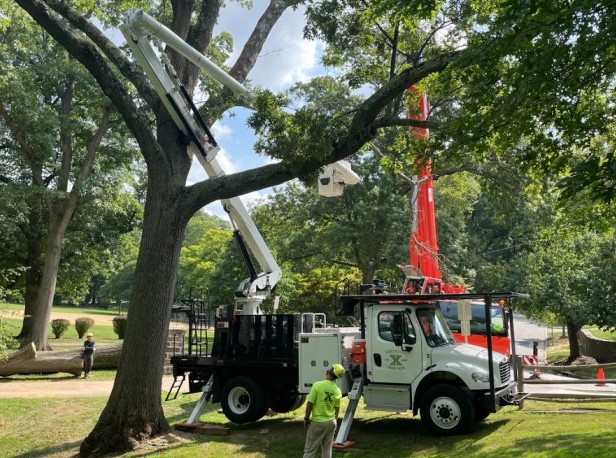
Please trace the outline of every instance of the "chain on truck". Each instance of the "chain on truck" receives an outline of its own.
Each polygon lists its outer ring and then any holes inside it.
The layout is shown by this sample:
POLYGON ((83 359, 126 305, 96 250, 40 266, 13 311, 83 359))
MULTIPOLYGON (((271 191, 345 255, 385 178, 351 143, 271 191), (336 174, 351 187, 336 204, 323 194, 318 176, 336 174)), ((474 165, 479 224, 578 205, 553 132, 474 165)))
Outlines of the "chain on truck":
MULTIPOLYGON (((349 402, 335 441, 342 444, 346 441, 359 400, 363 398, 366 409, 418 412, 424 424, 433 432, 446 435, 468 432, 474 424, 506 405, 515 405, 526 395, 517 392, 509 359, 501 354, 493 352, 490 343, 487 349, 456 343, 437 304, 437 300, 457 300, 462 311, 473 299, 485 302, 488 343, 491 330, 489 307, 493 299, 511 300, 524 295, 513 293, 418 295, 390 294, 385 284, 365 285, 353 295, 349 287, 339 298, 340 314, 358 316, 358 325, 351 327, 329 326, 324 314, 262 314, 261 303, 275 287, 281 276, 280 269, 240 199, 233 198, 222 201, 234 228, 234 233, 250 275, 237 289, 235 304, 218 308, 214 322, 214 338, 210 345, 208 330, 212 323, 204 304, 198 301, 179 309, 188 315, 189 325, 187 352, 170 358, 174 371, 174 381, 168 396, 176 395, 188 375, 190 392, 203 392, 186 424, 195 424, 209 402, 220 403, 229 421, 242 424, 259 420, 270 410, 281 413, 295 410, 303 404, 313 383, 321 379, 332 363, 341 362, 346 369, 344 377, 336 381, 349 402), (252 262, 253 256, 261 271, 252 262)), ((162 49, 157 52, 152 45, 152 37, 171 47, 218 82, 227 86, 238 96, 251 99, 248 90, 167 28, 142 11, 130 11, 120 28, 137 62, 141 65, 179 129, 190 139, 188 152, 196 157, 210 177, 219 177, 225 174, 216 157, 219 147, 188 93, 177 79, 162 49)), ((360 180, 345 160, 326 166, 319 178, 319 192, 325 196, 339 196, 347 185, 355 184, 360 180)))

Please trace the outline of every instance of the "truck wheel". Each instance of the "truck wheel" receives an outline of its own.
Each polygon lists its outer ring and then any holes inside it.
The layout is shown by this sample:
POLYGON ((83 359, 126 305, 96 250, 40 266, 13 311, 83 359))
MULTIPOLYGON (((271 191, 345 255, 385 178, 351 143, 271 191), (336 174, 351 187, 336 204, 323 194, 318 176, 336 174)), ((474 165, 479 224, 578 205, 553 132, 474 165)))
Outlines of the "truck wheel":
POLYGON ((274 412, 281 413, 285 413, 296 410, 298 408, 305 402, 306 396, 304 395, 298 395, 294 396, 287 396, 272 400, 271 408, 274 412))
POLYGON ((473 425, 475 417, 475 410, 471 400, 467 394, 461 389, 454 386, 446 385, 438 385, 429 389, 424 395, 420 410, 422 423, 432 432, 441 435, 454 435, 469 432, 473 425))
POLYGON ((226 417, 231 421, 237 424, 242 424, 252 422, 261 418, 267 411, 269 407, 269 395, 256 380, 248 377, 239 376, 231 379, 224 386, 221 393, 221 402, 223 411, 226 417))

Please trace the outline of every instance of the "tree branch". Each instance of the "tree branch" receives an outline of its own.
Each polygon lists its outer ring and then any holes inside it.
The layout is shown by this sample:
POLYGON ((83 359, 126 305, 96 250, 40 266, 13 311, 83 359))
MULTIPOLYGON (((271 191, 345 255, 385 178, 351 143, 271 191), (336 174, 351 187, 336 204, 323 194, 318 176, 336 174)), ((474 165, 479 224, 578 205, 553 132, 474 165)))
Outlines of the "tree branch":
POLYGON ((258 21, 251 35, 244 46, 240 55, 235 63, 229 71, 230 75, 240 82, 244 82, 249 72, 253 68, 265 42, 272 29, 289 5, 286 0, 272 0, 258 21))
POLYGON ((372 124, 377 128, 381 128, 401 126, 406 127, 414 127, 428 129, 434 128, 438 128, 440 124, 436 122, 415 120, 406 118, 401 118, 394 116, 389 117, 385 117, 377 118, 372 124))
POLYGON ((60 125, 60 132, 61 164, 58 176, 58 182, 57 187, 59 191, 67 192, 70 175, 74 154, 72 132, 70 126, 70 117, 73 106, 73 98, 76 81, 73 75, 69 75, 66 85, 60 92, 60 99, 61 101, 59 113, 60 125))
POLYGON ((144 100, 151 106, 156 108, 160 102, 159 98, 149 83, 144 73, 134 63, 127 59, 126 55, 93 24, 86 18, 70 7, 66 1, 62 0, 48 0, 46 3, 57 13, 74 27, 80 30, 90 38, 104 54, 135 87, 144 100))
POLYGON ((342 159, 359 150, 365 143, 373 138, 376 134, 375 120, 381 111, 386 106, 409 86, 417 83, 429 75, 443 70, 454 61, 465 55, 466 50, 454 50, 446 53, 436 58, 422 63, 417 66, 405 69, 367 99, 358 107, 352 120, 346 138, 334 148, 331 162, 342 159))
MULTIPOLYGON (((272 0, 258 21, 251 35, 245 44, 237 60, 228 73, 235 79, 241 83, 245 82, 248 74, 253 68, 266 40, 272 29, 289 5, 288 0, 272 0)), ((206 117, 211 120, 218 119, 219 116, 230 107, 227 99, 226 100, 223 94, 211 98, 208 102, 206 107, 208 114, 206 117)))
POLYGON ((260 190, 269 187, 282 184, 296 177, 291 172, 286 169, 282 163, 275 163, 226 176, 213 178, 200 182, 186 188, 187 202, 185 215, 189 218, 195 212, 204 206, 212 202, 237 196, 260 190))

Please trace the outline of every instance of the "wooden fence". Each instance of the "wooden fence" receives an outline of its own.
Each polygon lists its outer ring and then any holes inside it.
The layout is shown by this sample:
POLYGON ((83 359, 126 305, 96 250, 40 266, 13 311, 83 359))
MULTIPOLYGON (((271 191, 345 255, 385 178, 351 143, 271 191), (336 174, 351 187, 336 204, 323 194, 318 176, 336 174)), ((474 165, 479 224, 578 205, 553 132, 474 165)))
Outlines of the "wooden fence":
MULTIPOLYGON (((516 366, 517 372, 518 391, 524 393, 524 385, 565 385, 580 384, 597 385, 611 383, 616 384, 616 379, 595 378, 573 379, 570 380, 564 379, 555 380, 542 378, 539 374, 543 371, 566 373, 576 372, 587 369, 599 371, 599 369, 616 368, 616 363, 597 364, 572 366, 524 365, 522 357, 518 357, 516 366), (539 376, 531 378, 524 379, 524 369, 529 369, 539 376)), ((594 402, 616 402, 616 391, 601 392, 597 390, 584 393, 533 393, 526 399, 533 400, 556 402, 573 402, 577 403, 594 402)), ((519 408, 523 410, 524 402, 522 401, 519 408)))

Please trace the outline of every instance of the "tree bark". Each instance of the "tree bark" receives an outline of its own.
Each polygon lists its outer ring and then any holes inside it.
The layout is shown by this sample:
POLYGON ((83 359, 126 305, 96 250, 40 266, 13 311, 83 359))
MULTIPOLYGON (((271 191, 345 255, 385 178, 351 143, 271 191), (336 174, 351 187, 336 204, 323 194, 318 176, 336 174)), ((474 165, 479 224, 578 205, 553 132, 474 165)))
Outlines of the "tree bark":
POLYGON ((582 326, 576 324, 569 321, 566 322, 570 351, 569 357, 567 359, 567 364, 569 364, 576 359, 581 355, 580 351, 580 347, 578 337, 578 333, 582 327, 582 326))
POLYGON ((144 219, 143 231, 130 301, 131 311, 128 318, 123 351, 119 362, 117 375, 109 400, 95 427, 81 445, 80 452, 82 456, 103 454, 113 451, 125 451, 133 449, 136 442, 152 436, 169 432, 169 425, 164 415, 160 396, 164 359, 170 312, 175 286, 177 268, 182 241, 187 220, 176 216, 182 214, 180 197, 183 187, 175 187, 170 183, 157 183, 152 179, 149 184, 144 219))
MULTIPOLYGON (((7 361, 0 361, 0 376, 6 376, 22 374, 34 374, 69 373, 77 376, 81 374, 82 370, 82 349, 67 350, 59 352, 51 351, 38 353, 33 342, 8 356, 7 361)), ((94 357, 94 369, 113 369, 117 367, 121 352, 122 345, 98 346, 94 357)))
POLYGON ((43 236, 41 231, 42 213, 42 205, 41 201, 38 197, 35 202, 31 206, 28 219, 28 224, 24 231, 27 233, 26 240, 27 257, 26 264, 28 268, 25 274, 25 299, 24 318, 22 324, 22 328, 16 339, 21 340, 23 337, 31 335, 32 316, 35 303, 39 293, 39 288, 42 275, 42 254, 43 236))

